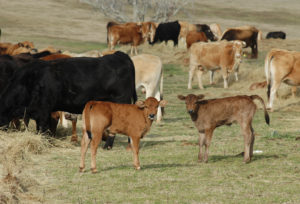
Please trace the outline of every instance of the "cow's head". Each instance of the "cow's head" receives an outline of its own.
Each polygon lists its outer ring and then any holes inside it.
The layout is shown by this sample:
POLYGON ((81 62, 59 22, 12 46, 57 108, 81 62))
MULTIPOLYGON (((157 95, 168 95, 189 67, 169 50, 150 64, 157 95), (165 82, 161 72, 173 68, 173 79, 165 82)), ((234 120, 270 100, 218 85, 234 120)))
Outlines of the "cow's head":
POLYGON ((201 94, 199 95, 190 94, 186 96, 180 95, 178 95, 178 99, 185 101, 186 105, 187 112, 190 114, 194 114, 193 113, 197 112, 197 107, 198 107, 197 103, 202 99, 204 98, 204 95, 201 94))
POLYGON ((151 121, 154 120, 155 117, 157 113, 158 107, 158 106, 165 107, 165 106, 167 103, 167 101, 165 100, 157 101, 157 99, 153 97, 149 97, 144 101, 137 101, 136 104, 139 108, 144 110, 145 117, 151 120, 151 121))
POLYGON ((154 40, 155 33, 156 29, 155 23, 151 22, 145 22, 141 23, 141 31, 143 39, 147 39, 148 42, 153 42, 154 40))
POLYGON ((245 47, 246 43, 243 41, 237 40, 232 41, 233 43, 233 47, 235 58, 235 63, 240 63, 242 62, 243 50, 242 48, 245 47))

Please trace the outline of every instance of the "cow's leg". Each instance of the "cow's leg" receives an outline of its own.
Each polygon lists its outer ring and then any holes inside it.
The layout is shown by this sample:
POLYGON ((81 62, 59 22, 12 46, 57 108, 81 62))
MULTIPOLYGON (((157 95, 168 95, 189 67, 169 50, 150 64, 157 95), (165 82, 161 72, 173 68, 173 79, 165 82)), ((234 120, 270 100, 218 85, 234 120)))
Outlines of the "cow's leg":
POLYGON ((135 55, 138 55, 137 48, 137 46, 134 46, 135 51, 135 55))
POLYGON ((71 142, 78 142, 78 138, 76 129, 77 121, 77 116, 76 118, 72 120, 72 133, 71 142))
POLYGON ((222 74, 224 82, 224 88, 228 88, 228 73, 226 68, 223 68, 222 70, 222 74))
POLYGON ((213 79, 214 75, 214 71, 211 70, 209 71, 210 75, 210 83, 211 85, 214 84, 213 79))
POLYGON ((206 129, 205 132, 205 149, 204 162, 208 163, 206 162, 208 162, 209 146, 210 146, 213 134, 213 129, 206 129))
POLYGON ((189 77, 188 85, 188 89, 192 89, 192 82, 195 70, 197 66, 196 66, 192 64, 190 64, 189 77))
POLYGON ((81 158, 79 170, 80 172, 84 172, 85 166, 85 157, 88 147, 88 146, 91 141, 88 137, 88 135, 86 131, 87 130, 83 130, 83 134, 81 142, 81 158))
POLYGON ((279 82, 276 83, 275 80, 272 84, 271 90, 270 93, 269 102, 267 108, 272 110, 273 102, 276 95, 276 93, 281 83, 279 82))
POLYGON ((135 169, 140 170, 140 164, 138 155, 139 153, 139 149, 140 137, 138 136, 132 136, 131 138, 131 142, 133 155, 134 165, 135 169))
POLYGON ((103 127, 98 127, 100 128, 96 128, 98 129, 92 133, 94 133, 91 141, 91 169, 92 173, 96 173, 97 172, 96 163, 96 157, 98 146, 100 143, 101 142, 104 129, 103 127))
POLYGON ((199 151, 198 158, 198 162, 202 162, 203 160, 202 151, 203 153, 203 147, 205 143, 205 134, 203 133, 199 133, 199 151))
MULTIPOLYGON (((156 122, 159 123, 162 119, 162 109, 159 105, 157 112, 157 118, 156 122)), ((155 97, 159 102, 161 100, 161 96, 159 90, 156 90, 155 97)))
POLYGON ((107 137, 105 145, 104 144, 103 149, 107 149, 108 150, 112 149, 115 137, 115 135, 113 134, 109 134, 109 136, 107 137))
POLYGON ((249 125, 249 122, 245 122, 243 123, 242 124, 242 129, 244 137, 244 162, 247 163, 251 161, 251 156, 250 158, 251 153, 250 153, 252 141, 254 144, 254 135, 252 134, 251 127, 251 122, 249 125))
POLYGON ((131 55, 133 55, 133 50, 134 48, 132 44, 131 47, 131 53, 130 51, 131 55))
POLYGON ((252 158, 253 154, 254 143, 255 139, 255 135, 254 130, 252 126, 253 125, 250 126, 251 130, 252 139, 250 149, 250 158, 252 158))
POLYGON ((252 52, 252 58, 257 58, 258 54, 257 47, 257 43, 256 42, 251 46, 252 52))
POLYGON ((292 97, 295 98, 297 90, 297 86, 292 86, 291 91, 292 93, 292 97))
POLYGON ((204 89, 202 82, 202 73, 203 75, 202 67, 198 67, 200 68, 196 69, 196 73, 198 80, 198 85, 200 89, 204 89))

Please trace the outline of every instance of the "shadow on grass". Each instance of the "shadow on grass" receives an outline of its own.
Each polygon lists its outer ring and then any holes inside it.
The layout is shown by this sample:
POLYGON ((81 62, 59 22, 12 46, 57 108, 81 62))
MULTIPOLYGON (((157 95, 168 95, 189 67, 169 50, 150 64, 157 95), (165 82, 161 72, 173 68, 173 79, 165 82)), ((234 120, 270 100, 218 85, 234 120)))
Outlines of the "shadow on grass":
MULTIPOLYGON (((219 155, 209 156, 208 161, 210 163, 218 162, 224 160, 228 160, 236 158, 241 158, 241 162, 243 159, 243 154, 241 153, 237 155, 227 155, 223 156, 219 155)), ((252 161, 267 159, 278 159, 287 157, 287 155, 285 154, 268 155, 264 155, 262 154, 258 155, 254 154, 251 161, 254 162, 252 161)))
MULTIPOLYGON (((184 167, 182 168, 189 167, 193 167, 198 165, 198 163, 190 164, 180 163, 182 164, 174 163, 164 164, 166 163, 162 164, 149 164, 141 165, 141 170, 154 169, 162 169, 178 167, 184 167)), ((100 170, 102 171, 106 171, 122 169, 127 169, 134 168, 133 165, 129 164, 127 165, 122 165, 118 166, 110 167, 103 169, 100 170)))

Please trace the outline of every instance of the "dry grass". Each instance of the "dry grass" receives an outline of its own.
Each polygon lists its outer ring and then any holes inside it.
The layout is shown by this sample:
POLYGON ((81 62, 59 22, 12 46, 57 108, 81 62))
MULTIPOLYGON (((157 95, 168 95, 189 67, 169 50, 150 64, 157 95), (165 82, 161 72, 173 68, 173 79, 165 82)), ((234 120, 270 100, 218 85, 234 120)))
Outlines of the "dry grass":
MULTIPOLYGON (((298 123, 300 115, 299 96, 294 99, 290 97, 290 87, 283 84, 280 89, 279 99, 275 100, 275 111, 271 113, 271 127, 265 124, 262 110, 258 110, 253 121, 256 137, 254 148, 263 152, 255 154, 253 162, 247 165, 242 163, 242 157, 238 156, 243 149, 243 140, 238 126, 222 127, 215 130, 208 164, 197 164, 197 133, 185 110, 184 104, 176 98, 178 94, 199 93, 205 94, 207 98, 212 98, 244 94, 258 94, 266 100, 266 89, 249 90, 250 83, 264 81, 263 67, 265 54, 274 47, 300 51, 300 40, 294 23, 298 23, 299 3, 295 0, 290 0, 282 6, 281 1, 274 0, 260 1, 256 0, 244 2, 241 6, 234 1, 213 0, 197 2, 190 10, 191 19, 182 18, 194 22, 220 23, 223 28, 245 24, 253 24, 266 31, 281 28, 287 32, 288 40, 262 40, 259 44, 259 56, 258 60, 244 59, 240 69, 240 81, 235 83, 233 75, 230 79, 229 89, 224 90, 222 76, 216 72, 214 86, 209 85, 208 73, 203 75, 204 90, 199 90, 195 81, 192 90, 187 90, 188 70, 186 60, 188 56, 184 45, 180 44, 178 48, 173 48, 172 43, 151 46, 145 45, 139 47, 139 52, 161 56, 164 66, 164 99, 168 100, 165 118, 161 124, 154 124, 149 134, 142 140, 140 156, 142 171, 133 171, 131 153, 125 151, 127 137, 117 136, 112 152, 99 149, 97 164, 100 173, 94 175, 89 172, 78 174, 80 151, 79 145, 70 144, 71 129, 58 128, 58 139, 47 139, 34 133, 35 126, 32 122, 28 132, 0 132, 0 203, 138 203, 300 203, 299 188, 300 161, 299 157, 300 145, 299 141, 300 131, 298 123), (260 13, 268 10, 268 17, 265 22, 260 13)), ((47 1, 27 0, 25 4, 17 0, 1 1, 0 24, 3 32, 2 41, 13 41, 32 40, 39 49, 51 45, 59 49, 81 52, 96 49, 105 49, 105 25, 108 20, 101 15, 90 11, 88 6, 80 4, 74 0, 51 0, 47 1)), ((123 46, 118 49, 128 53, 130 46, 123 46)), ((81 137, 81 120, 79 120, 78 131, 81 137)), ((90 156, 88 151, 87 168, 89 167, 90 156)))

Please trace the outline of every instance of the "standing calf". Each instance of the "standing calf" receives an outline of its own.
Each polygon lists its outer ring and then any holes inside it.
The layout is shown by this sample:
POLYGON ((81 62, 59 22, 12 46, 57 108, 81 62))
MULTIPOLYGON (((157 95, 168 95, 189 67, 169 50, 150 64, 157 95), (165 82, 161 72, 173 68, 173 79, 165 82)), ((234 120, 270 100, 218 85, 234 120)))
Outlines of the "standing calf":
POLYGON ((204 98, 204 95, 197 95, 190 94, 186 96, 178 95, 178 98, 185 101, 187 110, 191 117, 191 118, 199 132, 199 150, 198 161, 202 163, 202 148, 205 144, 205 149, 204 162, 208 162, 208 154, 209 148, 213 134, 214 129, 220 126, 225 125, 230 125, 235 122, 239 123, 243 133, 244 137, 244 162, 250 162, 253 155, 254 135, 254 131, 252 127, 252 120, 256 110, 256 106, 253 100, 258 99, 262 104, 264 109, 265 119, 266 123, 269 124, 269 116, 266 110, 264 102, 262 98, 256 95, 248 96, 238 96, 222 98, 218 99, 200 100, 204 98))
POLYGON ((93 173, 97 173, 96 164, 96 155, 98 146, 101 141, 104 131, 109 129, 109 136, 113 136, 117 133, 123 134, 129 136, 131 140, 132 148, 134 159, 134 166, 138 171, 140 168, 140 164, 138 156, 140 139, 143 138, 150 129, 155 116, 157 113, 158 106, 164 107, 167 102, 163 100, 157 101, 154 97, 150 97, 143 101, 139 101, 134 104, 118 104, 109 102, 91 101, 87 103, 83 111, 83 135, 81 143, 81 153, 80 172, 83 172, 85 167, 85 155, 89 144, 91 141, 91 169, 93 173))

